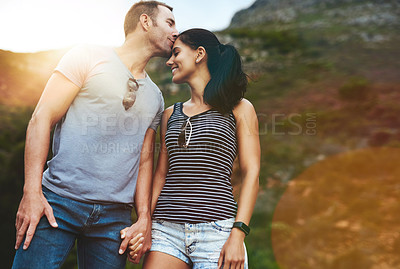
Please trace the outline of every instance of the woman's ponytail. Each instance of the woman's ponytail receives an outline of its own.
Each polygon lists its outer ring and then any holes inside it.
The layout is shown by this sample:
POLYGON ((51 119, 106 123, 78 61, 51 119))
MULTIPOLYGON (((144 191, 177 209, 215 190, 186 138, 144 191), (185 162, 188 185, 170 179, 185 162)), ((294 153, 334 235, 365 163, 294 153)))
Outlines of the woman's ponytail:
POLYGON ((204 100, 213 107, 220 111, 223 114, 230 112, 239 102, 243 98, 247 85, 247 76, 243 71, 241 58, 234 46, 227 44, 229 45, 218 44, 219 55, 217 63, 211 63, 214 61, 209 61, 208 65, 211 75, 211 79, 207 85, 204 92, 204 100))

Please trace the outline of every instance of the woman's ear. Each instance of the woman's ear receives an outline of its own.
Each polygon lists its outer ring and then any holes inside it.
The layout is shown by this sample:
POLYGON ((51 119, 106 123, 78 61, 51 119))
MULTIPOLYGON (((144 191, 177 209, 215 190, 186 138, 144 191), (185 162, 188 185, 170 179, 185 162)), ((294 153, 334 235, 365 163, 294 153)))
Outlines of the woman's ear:
POLYGON ((196 61, 195 59, 196 63, 200 63, 205 57, 206 55, 206 51, 204 47, 201 46, 197 48, 196 61))

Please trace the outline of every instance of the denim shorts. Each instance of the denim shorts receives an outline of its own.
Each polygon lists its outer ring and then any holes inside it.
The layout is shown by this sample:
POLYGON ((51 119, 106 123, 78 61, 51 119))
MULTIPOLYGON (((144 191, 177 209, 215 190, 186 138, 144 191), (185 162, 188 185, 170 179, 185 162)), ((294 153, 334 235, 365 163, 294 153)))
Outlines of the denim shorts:
MULTIPOLYGON (((217 268, 218 262, 222 248, 230 234, 235 218, 225 220, 215 221, 207 223, 199 223, 193 224, 189 223, 181 224, 174 223, 162 220, 153 220, 152 227, 152 245, 150 251, 158 251, 178 258, 191 266, 195 269, 217 268)), ((244 268, 248 268, 247 252, 245 247, 245 261, 244 268)))

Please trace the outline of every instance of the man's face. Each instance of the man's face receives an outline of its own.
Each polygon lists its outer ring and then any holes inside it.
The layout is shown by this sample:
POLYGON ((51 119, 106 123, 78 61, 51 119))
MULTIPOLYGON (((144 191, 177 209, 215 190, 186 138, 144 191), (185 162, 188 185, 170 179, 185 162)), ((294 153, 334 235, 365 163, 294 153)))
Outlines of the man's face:
POLYGON ((174 43, 179 33, 178 32, 175 25, 175 19, 171 11, 167 7, 163 6, 158 6, 159 11, 157 17, 155 18, 155 22, 153 22, 153 26, 150 33, 150 40, 153 44, 155 48, 155 56, 168 57, 171 55, 171 50, 174 43))

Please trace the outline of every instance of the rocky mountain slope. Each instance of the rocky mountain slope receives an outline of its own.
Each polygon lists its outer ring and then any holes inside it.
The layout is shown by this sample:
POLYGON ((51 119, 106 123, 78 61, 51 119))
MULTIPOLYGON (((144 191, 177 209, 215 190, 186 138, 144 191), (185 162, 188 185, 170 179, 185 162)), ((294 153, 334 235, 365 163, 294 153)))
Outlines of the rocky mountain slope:
POLYGON ((373 1, 369 0, 304 0, 300 1, 294 0, 257 0, 252 6, 235 14, 231 21, 230 28, 262 26, 267 23, 273 23, 288 24, 298 22, 305 16, 311 17, 312 15, 323 16, 323 18, 316 20, 311 20, 307 23, 300 24, 300 27, 323 27, 328 23, 338 23, 344 25, 352 26, 356 25, 374 27, 372 26, 391 25, 395 26, 400 24, 400 5, 399 1, 392 0, 386 1, 377 0, 373 1))

